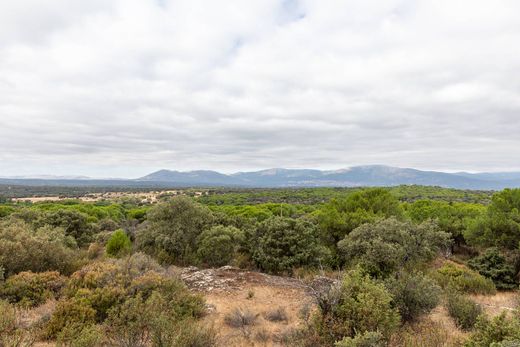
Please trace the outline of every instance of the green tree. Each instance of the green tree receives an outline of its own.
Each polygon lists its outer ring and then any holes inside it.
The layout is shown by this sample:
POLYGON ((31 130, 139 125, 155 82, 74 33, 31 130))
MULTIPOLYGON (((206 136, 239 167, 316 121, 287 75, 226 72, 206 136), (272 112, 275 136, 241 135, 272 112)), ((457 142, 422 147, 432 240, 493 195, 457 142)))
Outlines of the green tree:
POLYGON ((466 243, 463 235, 470 222, 481 216, 485 213, 485 207, 477 204, 461 203, 451 203, 443 201, 425 200, 420 200, 413 203, 405 205, 406 209, 406 215, 417 223, 421 223, 430 219, 436 221, 440 229, 449 233, 454 241, 454 246, 460 246, 466 243))
POLYGON ((186 197, 175 197, 168 201, 159 204, 148 211, 148 222, 146 226, 137 232, 136 239, 138 247, 147 253, 155 256, 161 261, 167 263, 177 263, 182 265, 194 263, 196 259, 197 240, 200 234, 206 229, 212 226, 213 216, 209 209, 195 202, 191 199, 186 197))
POLYGON ((272 217, 259 224, 250 240, 250 245, 252 257, 260 269, 270 272, 278 273, 289 271, 298 266, 310 266, 317 265, 321 257, 327 256, 326 250, 319 246, 317 235, 317 228, 313 223, 300 219, 296 219, 280 217, 272 217))
POLYGON ((126 233, 121 229, 117 229, 111 236, 108 241, 106 245, 106 252, 109 256, 114 257, 118 257, 129 254, 131 251, 132 244, 130 239, 126 233))
POLYGON ((203 231, 199 238, 197 253, 200 261, 210 266, 222 266, 230 263, 238 249, 244 241, 244 236, 242 231, 232 226, 227 227, 225 226, 219 225, 203 231))
POLYGON ((380 277, 386 277, 402 268, 433 259, 441 250, 449 245, 449 234, 438 229, 434 223, 427 222, 417 225, 407 221, 401 222, 394 218, 390 218, 358 227, 338 243, 338 250, 348 265, 360 265, 373 276, 380 277))
POLYGON ((520 241, 520 189, 506 189, 493 195, 492 202, 489 206, 486 214, 470 223, 464 235, 469 244, 485 246, 495 246, 510 249, 515 249, 520 241))
POLYGON ((517 287, 517 284, 515 280, 515 272, 513 266, 507 263, 506 258, 501 254, 497 248, 491 248, 486 250, 483 254, 468 261, 469 267, 477 271, 482 275, 492 280, 495 285, 498 289, 513 289, 517 287))
POLYGON ((400 218, 403 214, 398 200, 387 190, 382 188, 374 188, 372 189, 367 189, 352 193, 343 199, 333 199, 316 213, 321 232, 321 236, 326 245, 330 246, 334 252, 338 241, 341 240, 353 230, 363 224, 373 222, 379 219, 393 217, 400 218))

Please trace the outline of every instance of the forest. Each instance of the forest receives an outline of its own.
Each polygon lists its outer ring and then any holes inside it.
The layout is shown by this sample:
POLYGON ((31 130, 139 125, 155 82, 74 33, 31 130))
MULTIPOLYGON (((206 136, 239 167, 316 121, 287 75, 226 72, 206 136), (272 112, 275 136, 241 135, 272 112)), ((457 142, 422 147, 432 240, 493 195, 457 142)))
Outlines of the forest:
MULTIPOLYGON (((520 342, 520 313, 516 306, 520 267, 520 189, 507 189, 497 192, 460 190, 418 186, 401 186, 388 188, 222 189, 208 188, 205 194, 195 197, 190 189, 180 196, 161 195, 157 203, 147 203, 129 196, 89 203, 74 199, 90 191, 65 189, 68 199, 50 202, 15 202, 10 199, 31 193, 27 186, 0 192, 0 346, 235 346, 333 346, 337 347, 388 346, 436 346, 495 347, 517 346, 520 342), (286 307, 276 305, 264 312, 256 312, 247 307, 236 307, 219 317, 218 324, 209 324, 208 293, 188 287, 179 273, 193 267, 200 269, 235 269, 300 283, 310 298, 310 305, 289 318, 286 307), (267 331, 253 328, 263 322, 286 322, 295 319, 290 328, 267 331), (483 304, 501 296, 511 297, 515 305, 491 310, 483 304), (223 334, 224 330, 236 331, 240 338, 234 340, 223 334), (438 312, 445 313, 442 319, 432 320, 438 312)), ((255 302, 255 292, 249 291, 244 302, 255 302)))

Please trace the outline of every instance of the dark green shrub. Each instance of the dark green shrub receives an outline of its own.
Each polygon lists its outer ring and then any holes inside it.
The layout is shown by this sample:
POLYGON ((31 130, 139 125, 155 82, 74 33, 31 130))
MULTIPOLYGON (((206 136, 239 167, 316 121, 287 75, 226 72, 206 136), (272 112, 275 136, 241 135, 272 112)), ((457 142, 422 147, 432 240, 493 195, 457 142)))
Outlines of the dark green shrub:
POLYGON ((61 209, 45 213, 36 223, 38 226, 50 226, 54 228, 62 228, 67 236, 72 236, 79 246, 87 246, 92 240, 96 230, 95 226, 89 220, 88 215, 71 209, 61 209))
POLYGON ((509 347, 518 346, 520 339, 520 320, 515 316, 508 316, 505 311, 499 315, 491 319, 485 315, 481 315, 478 319, 474 327, 474 331, 464 346, 467 347, 509 347))
POLYGON ((453 318, 457 326, 464 330, 468 330, 472 329, 476 322, 478 317, 483 313, 481 306, 477 304, 467 297, 460 294, 453 292, 455 293, 450 293, 447 297, 447 301, 446 303, 449 315, 453 318))
POLYGON ((244 241, 244 236, 242 231, 232 226, 224 226, 220 225, 204 231, 199 237, 197 254, 200 261, 210 266, 216 267, 225 265, 230 263, 239 247, 244 241))
POLYGON ((340 341, 335 343, 334 347, 384 347, 387 345, 385 340, 383 336, 380 332, 366 332, 362 334, 358 334, 353 338, 347 337, 340 341))
POLYGON ((401 273, 396 277, 389 278, 385 281, 385 285, 389 292, 393 298, 393 306, 398 309, 403 321, 414 321, 422 315, 426 314, 436 307, 440 300, 441 288, 431 279, 420 273, 401 273))
POLYGON ((201 233, 212 225, 213 221, 213 216, 210 210, 206 207, 201 205, 186 197, 176 197, 168 201, 158 204, 148 211, 148 217, 146 226, 137 232, 136 241, 138 248, 166 263, 177 263, 182 265, 189 264, 196 262, 197 239, 201 233))
POLYGON ((130 239, 127 235, 122 229, 117 229, 111 236, 108 241, 106 245, 106 252, 108 256, 115 257, 119 257, 130 254, 131 249, 132 245, 130 239))
POLYGON ((494 283, 489 279, 481 275, 477 272, 451 263, 445 263, 442 267, 431 273, 432 276, 442 288, 453 288, 460 292, 474 294, 494 294, 496 290, 494 283))
POLYGON ((383 278, 403 268, 414 266, 421 262, 432 260, 440 251, 449 245, 449 234, 438 229, 435 224, 428 222, 417 225, 407 221, 401 222, 394 218, 390 218, 373 223, 360 226, 354 230, 338 243, 338 250, 348 265, 359 265, 371 275, 383 278))
POLYGON ((65 278, 61 276, 58 272, 46 272, 40 273, 26 272, 22 272, 18 274, 10 277, 0 287, 0 296, 12 303, 19 303, 25 306, 35 306, 43 303, 48 299, 58 297, 66 282, 65 278))
POLYGON ((325 296, 319 297, 318 304, 319 311, 314 318, 314 327, 322 338, 324 344, 329 345, 348 337, 354 338, 357 334, 362 334, 366 332, 379 331, 386 341, 397 328, 401 319, 397 310, 391 306, 392 298, 382 283, 376 282, 359 270, 347 272, 339 286, 333 286, 325 296))
POLYGON ((492 280, 498 289, 512 289, 518 286, 514 278, 515 276, 515 272, 512 266, 508 264, 505 257, 499 252, 497 248, 491 248, 486 250, 483 254, 470 260, 468 264, 471 268, 477 271, 482 275, 492 280))
POLYGON ((258 267, 265 271, 275 273, 290 272, 293 268, 301 266, 311 266, 318 265, 320 260, 327 256, 326 251, 318 243, 316 226, 310 222, 300 219, 295 219, 279 217, 272 217, 260 223, 250 241, 251 247, 252 258, 256 263, 258 267))

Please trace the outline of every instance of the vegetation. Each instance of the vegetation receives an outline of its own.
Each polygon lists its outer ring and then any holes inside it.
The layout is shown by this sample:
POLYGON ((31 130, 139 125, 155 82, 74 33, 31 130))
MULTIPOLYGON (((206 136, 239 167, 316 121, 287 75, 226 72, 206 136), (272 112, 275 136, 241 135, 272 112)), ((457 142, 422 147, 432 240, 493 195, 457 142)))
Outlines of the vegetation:
MULTIPOLYGON (((313 295, 316 305, 308 307, 297 327, 275 334, 263 329, 263 324, 290 326, 295 320, 294 311, 282 305, 259 309, 237 308, 224 316, 225 325, 239 329, 253 343, 278 343, 289 346, 425 346, 448 345, 448 333, 427 317, 434 308, 443 305, 458 327, 466 331, 464 346, 508 346, 520 337, 520 325, 516 312, 496 317, 487 316, 471 295, 493 295, 498 290, 518 289, 520 262, 520 190, 514 189, 495 193, 412 186, 387 188, 225 189, 207 189, 200 194, 194 189, 158 194, 157 202, 124 195, 108 200, 89 202, 73 199, 33 203, 11 200, 21 196, 55 194, 75 198, 96 192, 85 187, 74 189, 66 187, 15 187, 11 190, 0 188, 0 276, 0 346, 29 346, 36 340, 48 339, 49 343, 67 346, 209 346, 222 345, 214 328, 206 326, 200 318, 206 312, 203 297, 188 290, 176 274, 184 266, 217 267, 229 265, 286 276, 299 276, 313 295), (43 310, 52 302, 52 308, 37 321, 28 324, 19 318, 25 310, 43 310)), ((252 304, 264 296, 263 292, 249 289, 241 298, 252 304)))

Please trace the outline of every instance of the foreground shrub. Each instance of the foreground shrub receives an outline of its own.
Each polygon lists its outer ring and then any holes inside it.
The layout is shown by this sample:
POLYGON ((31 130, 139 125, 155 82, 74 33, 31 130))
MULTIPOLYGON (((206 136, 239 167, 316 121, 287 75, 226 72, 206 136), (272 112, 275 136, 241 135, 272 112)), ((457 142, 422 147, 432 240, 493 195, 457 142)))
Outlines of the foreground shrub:
POLYGON ((301 266, 310 266, 317 265, 319 261, 324 255, 323 249, 318 244, 317 231, 316 226, 309 222, 300 219, 296 219, 279 217, 272 217, 259 224, 251 240, 251 246, 252 258, 256 263, 259 268, 268 272, 279 273, 292 271, 293 268, 301 266))
POLYGON ((131 249, 132 245, 130 239, 126 233, 121 229, 114 232, 109 239, 106 245, 106 252, 108 256, 115 257, 119 257, 130 254, 131 249))
MULTIPOLYGON (((155 307, 155 312, 167 312, 170 316, 180 319, 200 317, 204 310, 204 303, 201 297, 190 293, 181 281, 164 273, 157 263, 152 260, 147 256, 138 253, 127 258, 89 264, 72 275, 67 286, 63 291, 64 295, 48 324, 46 329, 48 337, 54 337, 71 323, 84 326, 103 323, 109 318, 115 322, 115 316, 121 327, 137 327, 140 318, 144 319, 143 325, 152 318, 145 314, 150 307, 155 307), (148 301, 152 297, 160 297, 162 302, 153 306, 148 301)), ((135 328, 136 333, 142 330, 135 328)))
POLYGON ((397 309, 392 307, 392 297, 387 291, 383 284, 377 283, 359 270, 347 272, 339 286, 333 286, 326 295, 319 297, 318 302, 319 311, 314 320, 314 325, 325 344, 332 344, 347 337, 354 337, 358 334, 377 331, 381 333, 386 341, 399 325, 400 318, 397 309))
POLYGON ((58 334, 57 341, 57 346, 78 347, 97 347, 103 345, 104 337, 104 333, 101 327, 96 325, 69 324, 58 334))
POLYGON ((92 308, 88 302, 76 299, 70 299, 66 300, 61 300, 57 305, 50 319, 45 326, 43 333, 44 337, 51 339, 57 337, 66 327, 74 327, 77 329, 95 324, 96 322, 96 311, 92 308))
POLYGON ((393 277, 386 280, 385 285, 393 298, 393 305, 398 309, 403 321, 412 321, 429 312, 436 307, 440 300, 441 290, 439 286, 431 279, 420 273, 400 273, 397 278, 393 277))
POLYGON ((241 328, 245 326, 250 326, 255 325, 258 315, 254 313, 247 309, 241 309, 237 308, 230 312, 226 314, 224 318, 224 322, 229 326, 235 328, 241 328))
POLYGON ((287 323, 289 319, 288 316, 286 309, 283 307, 277 307, 279 308, 266 312, 264 316, 266 320, 273 322, 282 322, 282 321, 287 323))
POLYGON ((453 288, 461 292, 475 294, 493 294, 497 291, 492 280, 484 277, 477 272, 471 270, 451 263, 447 263, 431 274, 442 288, 453 288))
POLYGON ((411 222, 401 222, 394 218, 390 218, 371 224, 362 225, 354 230, 338 243, 338 248, 345 262, 350 265, 359 265, 366 271, 373 276, 384 278, 401 269, 413 266, 418 263, 431 260, 443 249, 449 245, 449 234, 438 229, 435 224, 427 221, 417 226, 411 222))
POLYGON ((0 346, 4 347, 19 347, 32 346, 35 341, 35 337, 32 333, 21 328, 18 321, 17 312, 14 306, 5 301, 0 300, 0 346))
POLYGON ((26 272, 22 272, 8 278, 3 285, 0 285, 0 296, 12 303, 18 303, 28 307, 39 305, 43 303, 48 299, 52 298, 56 299, 65 285, 66 279, 57 272, 46 272, 40 273, 26 272))
POLYGON ((518 342, 520 341, 520 321, 516 316, 510 317, 503 311, 501 314, 491 319, 485 315, 481 315, 478 319, 475 325, 474 331, 464 346, 467 347, 486 347, 490 346, 495 347, 499 347, 518 346, 518 342))
POLYGON ((213 267, 217 267, 229 264, 234 257, 235 253, 242 242, 244 238, 242 231, 234 227, 228 226, 230 227, 219 225, 203 232, 199 237, 197 254, 201 262, 213 267))
POLYGON ((347 337, 340 341, 335 343, 335 347, 386 347, 386 342, 383 336, 380 332, 364 332, 366 333, 356 335, 355 338, 347 337))
POLYGON ((478 317, 483 313, 481 306, 477 304, 470 299, 460 294, 456 293, 452 293, 447 296, 447 307, 449 315, 453 318, 457 326, 464 330, 468 330, 472 329, 476 322, 478 317))
POLYGON ((477 271, 482 275, 492 280, 498 289, 513 289, 517 287, 517 284, 514 278, 515 276, 515 272, 512 266, 508 264, 505 257, 499 252, 497 248, 486 249, 484 254, 470 260, 468 264, 471 268, 477 271))
POLYGON ((392 337, 389 345, 393 347, 422 347, 459 346, 458 342, 452 335, 453 332, 447 329, 442 322, 437 322, 429 319, 425 319, 411 324, 406 324, 395 334, 392 337))
POLYGON ((64 232, 60 229, 42 228, 34 231, 31 226, 21 221, 9 221, 0 224, 0 263, 4 269, 6 278, 23 271, 43 272, 48 271, 57 271, 63 274, 69 274, 76 270, 78 263, 78 254, 75 242, 72 238, 65 236, 64 232))
POLYGON ((187 316, 177 310, 172 306, 168 304, 168 299, 162 294, 155 292, 146 300, 139 296, 129 299, 122 305, 112 309, 106 322, 107 328, 107 336, 114 345, 126 347, 137 347, 150 345, 160 347, 167 346, 176 347, 195 346, 208 347, 216 345, 216 334, 214 330, 200 325, 194 321, 192 317, 187 316))

